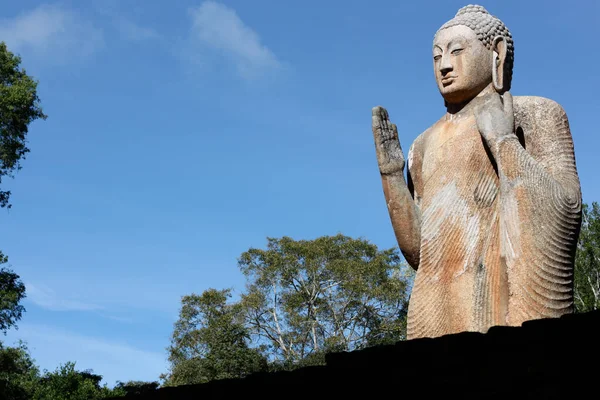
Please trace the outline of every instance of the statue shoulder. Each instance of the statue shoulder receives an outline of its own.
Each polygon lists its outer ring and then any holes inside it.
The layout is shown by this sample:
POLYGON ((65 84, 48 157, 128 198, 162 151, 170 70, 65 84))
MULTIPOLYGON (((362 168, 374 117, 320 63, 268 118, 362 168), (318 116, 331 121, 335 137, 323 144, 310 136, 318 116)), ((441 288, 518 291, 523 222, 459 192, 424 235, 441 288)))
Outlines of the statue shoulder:
POLYGON ((424 135, 426 131, 418 135, 415 139, 411 145, 409 149, 409 153, 413 153, 417 152, 418 153, 422 153, 423 149, 423 141, 424 135))
POLYGON ((566 113, 561 105, 555 101, 547 98, 535 96, 514 96, 513 101, 515 124, 517 130, 517 134, 527 143, 552 142, 558 137, 569 138, 571 137, 568 119, 566 113))
POLYGON ((409 150, 409 153, 417 153, 422 154, 427 141, 431 134, 435 129, 439 122, 439 121, 433 125, 428 128, 420 134, 415 139, 412 144, 409 150))
POLYGON ((544 97, 534 96, 514 96, 513 101, 515 118, 517 125, 524 125, 531 127, 534 125, 541 125, 559 122, 567 119, 566 113, 561 105, 555 101, 544 97))
POLYGON ((519 106, 526 107, 560 107, 559 103, 551 99, 545 97, 537 96, 513 96, 514 104, 519 106))
POLYGON ((416 178, 414 179, 418 180, 418 177, 422 168, 423 159, 426 148, 427 141, 433 129, 437 123, 420 134, 415 138, 409 149, 407 161, 408 161, 408 168, 416 178))
POLYGON ((428 128, 420 134, 416 138, 411 145, 408 152, 408 165, 410 170, 415 163, 420 170, 423 157, 427 147, 427 144, 435 133, 439 129, 441 124, 445 121, 445 116, 442 116, 441 118, 428 128))
POLYGON ((431 127, 417 136, 411 145, 408 152, 408 164, 409 170, 414 169, 417 165, 420 170, 424 151, 424 147, 427 135, 431 129, 431 127))
POLYGON ((542 165, 552 174, 557 176, 566 172, 576 176, 575 157, 573 140, 567 116, 562 106, 555 101, 547 98, 531 96, 514 96, 513 101, 516 134, 523 146, 532 157, 542 165))

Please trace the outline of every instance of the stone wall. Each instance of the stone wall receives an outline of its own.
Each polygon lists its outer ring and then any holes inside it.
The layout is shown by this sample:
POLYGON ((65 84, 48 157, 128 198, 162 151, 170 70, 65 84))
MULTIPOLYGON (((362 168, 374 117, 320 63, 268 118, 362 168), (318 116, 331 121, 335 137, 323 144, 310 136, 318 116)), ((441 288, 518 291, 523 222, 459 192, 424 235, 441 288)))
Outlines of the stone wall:
POLYGON ((525 322, 521 327, 493 327, 485 334, 467 332, 433 339, 419 339, 347 353, 328 354, 326 366, 302 368, 291 372, 263 373, 255 374, 243 379, 215 381, 206 384, 164 388, 135 399, 231 399, 238 398, 277 399, 294 398, 315 399, 436 398, 462 398, 492 399, 520 398, 551 399, 584 397, 593 399, 600 395, 600 311, 566 316, 559 319, 548 319, 525 322))

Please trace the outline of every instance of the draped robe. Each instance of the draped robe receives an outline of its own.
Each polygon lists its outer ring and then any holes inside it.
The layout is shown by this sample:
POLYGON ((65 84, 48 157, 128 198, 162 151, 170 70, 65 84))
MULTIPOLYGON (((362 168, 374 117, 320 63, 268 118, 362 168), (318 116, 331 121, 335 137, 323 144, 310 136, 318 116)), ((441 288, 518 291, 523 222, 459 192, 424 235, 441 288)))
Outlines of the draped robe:
POLYGON ((408 165, 414 200, 421 214, 421 238, 419 262, 408 310, 408 338, 431 337, 464 331, 486 332, 493 325, 519 325, 525 320, 559 316, 573 311, 573 269, 576 244, 581 222, 581 194, 575 162, 573 143, 566 114, 558 104, 544 97, 514 97, 514 109, 517 140, 505 141, 494 156, 485 146, 472 111, 454 116, 448 114, 416 139, 409 152, 408 165))

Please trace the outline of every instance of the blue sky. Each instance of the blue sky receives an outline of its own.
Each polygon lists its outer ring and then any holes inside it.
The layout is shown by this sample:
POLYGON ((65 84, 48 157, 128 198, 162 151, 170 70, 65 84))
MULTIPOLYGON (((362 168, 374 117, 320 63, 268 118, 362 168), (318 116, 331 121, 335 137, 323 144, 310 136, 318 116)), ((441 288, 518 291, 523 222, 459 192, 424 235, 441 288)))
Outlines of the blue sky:
MULTIPOLYGON (((237 267, 237 257, 248 248, 265 246, 267 236, 306 239, 337 233, 366 238, 385 249, 396 245, 382 194, 370 126, 370 108, 380 104, 388 108, 404 149, 445 111, 433 77, 430 43, 437 29, 467 3, 455 0, 406 2, 388 1, 206 1, 110 0, 46 2, 25 0, 4 3, 0 11, 0 39, 23 58, 22 65, 39 80, 39 94, 49 119, 31 124, 29 138, 31 152, 15 179, 2 184, 12 191, 12 210, 0 210, 0 247, 27 286, 26 313, 17 330, 10 331, 5 341, 26 340, 40 367, 52 370, 60 363, 76 360, 78 368, 91 368, 110 384, 131 379, 154 380, 167 369, 166 350, 181 296, 213 287, 243 290, 244 280, 237 267)), ((516 40, 513 94, 551 97, 564 107, 570 119, 585 202, 600 201, 600 190, 596 185, 598 137, 596 133, 600 114, 597 38, 600 4, 595 1, 504 1, 479 2, 505 22, 516 40)))

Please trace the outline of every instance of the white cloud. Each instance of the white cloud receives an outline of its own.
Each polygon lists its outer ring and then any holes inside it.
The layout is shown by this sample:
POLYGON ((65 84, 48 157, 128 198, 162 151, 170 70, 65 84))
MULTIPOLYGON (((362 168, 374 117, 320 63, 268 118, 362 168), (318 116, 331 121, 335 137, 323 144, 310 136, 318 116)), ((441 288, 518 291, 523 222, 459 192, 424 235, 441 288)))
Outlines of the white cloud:
POLYGON ((103 308, 101 306, 73 299, 66 298, 58 295, 51 288, 41 285, 36 285, 26 282, 26 289, 27 299, 31 301, 35 304, 46 309, 54 311, 88 311, 99 310, 103 308))
POLYGON ((244 78, 249 78, 263 71, 280 67, 280 63, 272 52, 262 43, 258 34, 241 20, 234 10, 222 4, 212 1, 205 1, 199 7, 189 10, 193 21, 191 36, 192 41, 202 47, 212 49, 233 60, 238 71, 244 78))
POLYGON ((11 51, 44 58, 45 61, 60 63, 64 63, 79 57, 84 57, 90 55, 99 47, 103 45, 103 35, 101 30, 93 26, 89 21, 85 21, 80 15, 56 5, 42 5, 30 11, 22 13, 13 18, 0 20, 0 39, 5 41, 11 51))
POLYGON ((92 369, 96 373, 103 376, 103 381, 107 383, 112 387, 117 380, 124 381, 134 380, 151 381, 158 380, 159 375, 167 371, 166 354, 139 349, 129 344, 114 342, 105 339, 83 335, 51 326, 34 324, 20 324, 17 332, 9 332, 9 339, 16 341, 17 337, 26 342, 36 363, 43 369, 53 371, 61 364, 70 361, 75 361, 77 370, 92 369))

